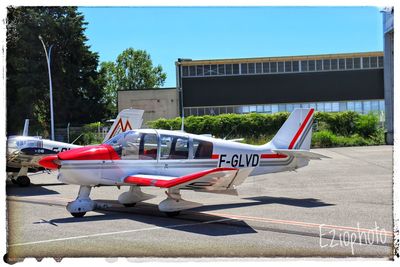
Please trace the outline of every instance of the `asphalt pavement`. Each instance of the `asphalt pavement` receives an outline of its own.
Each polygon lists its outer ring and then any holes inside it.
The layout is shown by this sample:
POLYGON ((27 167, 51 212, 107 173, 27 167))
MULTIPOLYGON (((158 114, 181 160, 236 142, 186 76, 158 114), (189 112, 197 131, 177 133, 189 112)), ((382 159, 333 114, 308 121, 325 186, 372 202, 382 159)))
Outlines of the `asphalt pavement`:
POLYGON ((26 189, 7 182, 7 218, 8 228, 7 237, 8 261, 17 261, 23 258, 64 257, 177 257, 242 257, 369 257, 387 259, 393 258, 393 246, 392 146, 317 149, 313 150, 331 158, 311 161, 309 166, 295 171, 250 177, 238 188, 239 196, 182 191, 182 197, 187 200, 203 203, 202 207, 182 212, 179 216, 170 218, 158 210, 157 204, 166 198, 164 190, 156 188, 143 188, 144 192, 156 195, 156 197, 130 208, 125 208, 116 201, 119 195, 129 188, 100 187, 92 189, 91 198, 99 203, 106 203, 108 207, 87 213, 84 218, 73 218, 65 208, 66 204, 76 198, 79 186, 62 184, 56 178, 56 174, 39 173, 30 175, 33 184, 26 189))

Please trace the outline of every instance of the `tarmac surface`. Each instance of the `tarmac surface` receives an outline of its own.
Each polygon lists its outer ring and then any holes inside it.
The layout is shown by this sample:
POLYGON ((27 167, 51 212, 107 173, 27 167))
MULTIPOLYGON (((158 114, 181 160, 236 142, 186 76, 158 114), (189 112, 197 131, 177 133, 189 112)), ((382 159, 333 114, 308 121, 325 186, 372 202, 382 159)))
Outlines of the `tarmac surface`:
POLYGON ((131 208, 125 208, 115 200, 129 188, 104 187, 93 188, 91 198, 97 202, 108 203, 110 207, 88 213, 82 218, 73 218, 65 208, 66 204, 76 198, 79 186, 62 184, 56 178, 56 174, 39 173, 30 175, 33 185, 27 188, 22 188, 7 182, 8 261, 17 261, 23 258, 64 257, 245 257, 370 257, 386 259, 393 259, 392 146, 375 146, 323 149, 312 150, 331 158, 311 161, 309 165, 296 171, 250 177, 238 188, 239 196, 182 191, 183 199, 204 203, 202 207, 182 212, 179 216, 170 218, 158 210, 158 203, 166 198, 164 190, 156 188, 143 188, 144 192, 158 196, 131 208))

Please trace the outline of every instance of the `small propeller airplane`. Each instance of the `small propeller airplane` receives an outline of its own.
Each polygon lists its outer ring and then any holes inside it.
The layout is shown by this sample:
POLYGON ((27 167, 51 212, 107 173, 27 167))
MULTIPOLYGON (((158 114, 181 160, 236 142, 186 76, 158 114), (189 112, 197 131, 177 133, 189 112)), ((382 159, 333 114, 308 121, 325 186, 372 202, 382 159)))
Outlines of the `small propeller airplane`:
MULTIPOLYGON (((35 136, 28 136, 29 120, 25 120, 24 130, 22 136, 10 136, 7 141, 7 170, 11 175, 9 177, 13 183, 25 187, 30 185, 30 180, 26 173, 31 172, 37 172, 45 169, 38 164, 39 160, 46 156, 55 154, 72 149, 82 147, 82 146, 56 141, 45 139, 35 136)), ((128 130, 140 128, 142 123, 143 110, 133 109, 125 109, 120 112, 103 141, 104 142, 121 132, 128 130)))
POLYGON ((147 129, 133 130, 121 133, 100 145, 82 147, 46 157, 39 161, 39 164, 48 169, 59 169, 58 180, 68 184, 81 185, 77 199, 67 204, 67 210, 75 217, 83 217, 86 213, 102 206, 89 198, 93 186, 130 186, 129 191, 122 193, 117 200, 125 206, 131 207, 139 202, 147 200, 155 196, 142 192, 141 187, 152 186, 166 189, 167 198, 158 205, 160 211, 164 212, 169 216, 178 215, 180 211, 197 207, 202 204, 182 199, 180 190, 190 190, 213 193, 235 193, 237 186, 243 183, 246 178, 250 176, 294 170, 308 165, 309 160, 325 158, 325 156, 309 151, 311 140, 314 109, 295 109, 272 140, 264 145, 258 146, 240 143, 177 131, 147 129))

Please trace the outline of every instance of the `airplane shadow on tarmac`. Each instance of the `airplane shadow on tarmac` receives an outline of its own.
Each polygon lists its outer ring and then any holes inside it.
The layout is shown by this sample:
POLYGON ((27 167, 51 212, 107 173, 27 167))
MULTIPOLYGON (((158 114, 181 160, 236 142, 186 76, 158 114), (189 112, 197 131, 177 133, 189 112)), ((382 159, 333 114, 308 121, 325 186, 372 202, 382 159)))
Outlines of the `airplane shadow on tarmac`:
POLYGON ((284 205, 301 207, 308 208, 313 208, 336 205, 332 204, 323 202, 318 199, 310 198, 301 199, 282 197, 277 197, 261 196, 259 197, 248 197, 242 199, 250 200, 254 200, 254 202, 238 203, 221 204, 209 205, 202 206, 198 208, 193 209, 193 211, 204 211, 224 209, 240 208, 258 205, 275 204, 280 204, 284 205))
POLYGON ((46 184, 31 184, 30 186, 26 187, 21 187, 18 185, 13 184, 9 183, 11 184, 7 184, 6 190, 6 194, 9 196, 29 196, 48 195, 59 194, 59 192, 45 188, 44 186, 58 186, 63 185, 62 183, 46 184))
POLYGON ((255 200, 254 202, 208 205, 187 211, 182 211, 180 215, 172 218, 168 217, 158 210, 158 205, 147 203, 140 203, 135 207, 125 208, 116 201, 104 200, 95 199, 96 202, 112 205, 112 208, 98 209, 95 212, 103 214, 91 215, 89 212, 84 218, 76 218, 72 217, 54 219, 47 222, 58 227, 58 224, 75 223, 98 221, 105 221, 123 219, 129 219, 163 228, 168 228, 176 230, 211 236, 222 236, 258 233, 244 221, 198 212, 204 211, 245 207, 257 205, 274 204, 274 203, 288 205, 310 208, 335 205, 334 204, 324 203, 317 199, 298 199, 279 197, 252 197, 244 199, 255 200))
MULTIPOLYGON (((156 227, 164 228, 204 235, 213 236, 223 236, 258 233, 254 229, 245 222, 240 220, 234 220, 224 217, 187 211, 182 211, 181 214, 175 217, 168 217, 163 213, 158 210, 158 206, 154 204, 144 203, 139 203, 136 207, 128 208, 123 207, 117 204, 111 208, 98 210, 94 211, 101 214, 91 215, 89 212, 84 218, 76 218, 72 217, 53 219, 46 222, 56 226, 62 224, 101 221, 105 221, 123 219, 131 219, 132 221, 144 223, 152 225, 156 227)), ((98 202, 110 204, 114 204, 116 201, 111 201, 95 200, 98 202)))

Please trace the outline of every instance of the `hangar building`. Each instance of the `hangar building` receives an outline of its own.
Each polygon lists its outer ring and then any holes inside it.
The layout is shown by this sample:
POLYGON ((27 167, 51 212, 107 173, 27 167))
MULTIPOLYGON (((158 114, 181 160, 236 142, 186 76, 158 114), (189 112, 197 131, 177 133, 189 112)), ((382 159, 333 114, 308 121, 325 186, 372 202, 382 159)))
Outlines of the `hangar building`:
POLYGON ((180 59, 176 62, 177 78, 177 88, 171 88, 124 91, 118 91, 118 110, 131 107, 145 109, 144 122, 162 117, 169 118, 179 116, 184 110, 184 116, 196 115, 214 115, 226 113, 247 113, 251 112, 270 113, 285 111, 291 111, 297 107, 314 107, 317 111, 336 112, 350 110, 362 113, 373 111, 385 112, 384 93, 383 52, 359 53, 274 57, 200 60, 180 59))
POLYGON ((371 111, 384 111, 383 53, 383 52, 337 54, 288 57, 275 57, 211 60, 180 60, 176 62, 178 77, 177 85, 182 97, 181 107, 183 106, 185 116, 196 115, 231 113, 246 113, 250 112, 271 113, 285 111, 291 111, 297 107, 313 107, 318 111, 334 112, 350 110, 362 113, 367 113, 371 111))

